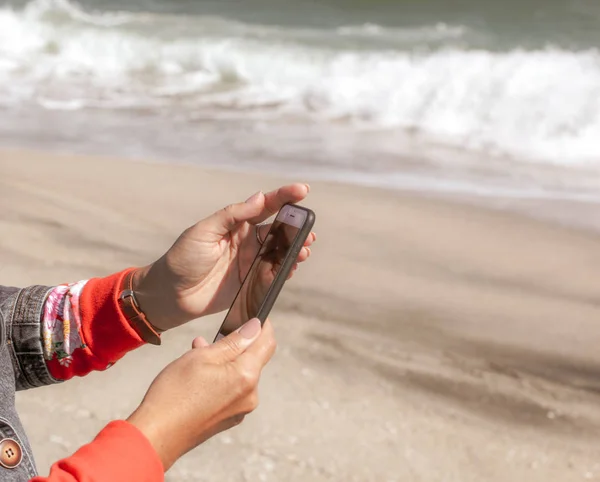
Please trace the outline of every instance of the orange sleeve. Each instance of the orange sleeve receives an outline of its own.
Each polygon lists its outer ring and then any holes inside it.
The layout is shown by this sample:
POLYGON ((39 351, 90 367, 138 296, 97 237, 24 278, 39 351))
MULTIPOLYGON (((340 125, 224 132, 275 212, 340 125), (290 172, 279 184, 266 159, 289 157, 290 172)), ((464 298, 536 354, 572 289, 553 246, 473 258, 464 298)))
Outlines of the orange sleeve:
MULTIPOLYGON (((131 327, 118 306, 117 298, 128 270, 103 278, 98 278, 58 287, 49 295, 44 312, 43 327, 43 340, 47 357, 46 363, 51 374, 55 379, 66 380, 76 376, 83 376, 94 370, 105 370, 128 352, 142 345, 143 341, 131 327)), ((164 481, 164 470, 158 455, 147 439, 137 428, 125 421, 113 421, 104 428, 92 442, 82 447, 69 457, 57 462, 52 466, 48 477, 36 477, 30 482, 160 482, 164 481)))
POLYGON ((53 464, 48 477, 35 477, 29 482, 164 482, 164 470, 160 459, 148 440, 137 428, 125 421, 113 421, 102 430, 91 443, 83 446, 72 455, 53 464))
POLYGON ((94 370, 105 370, 129 352, 145 343, 131 326, 120 310, 117 300, 124 278, 130 269, 103 278, 95 278, 85 282, 80 293, 67 290, 64 296, 66 300, 54 300, 54 304, 68 304, 69 308, 48 323, 44 319, 44 337, 50 347, 51 359, 46 361, 50 374, 57 380, 67 380, 75 376, 83 376, 94 370), (59 350, 52 351, 52 347, 65 345, 68 339, 71 348, 66 353, 59 350), (58 336, 60 343, 56 343, 54 336, 58 336))

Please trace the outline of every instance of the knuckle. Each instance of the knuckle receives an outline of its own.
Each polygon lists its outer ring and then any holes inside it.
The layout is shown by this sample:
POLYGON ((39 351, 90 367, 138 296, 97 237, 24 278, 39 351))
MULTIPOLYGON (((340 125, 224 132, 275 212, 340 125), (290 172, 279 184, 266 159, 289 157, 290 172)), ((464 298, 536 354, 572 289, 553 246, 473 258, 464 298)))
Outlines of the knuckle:
POLYGON ((244 420, 245 418, 245 414, 242 413, 242 414, 235 415, 231 420, 233 426, 237 426, 241 424, 244 420))
POLYGON ((228 218, 232 218, 234 215, 236 209, 236 205, 232 203, 228 205, 223 208, 223 212, 228 218))
POLYGON ((256 390, 254 390, 247 398, 247 404, 246 402, 248 412, 251 412, 257 409, 259 405, 259 398, 258 394, 256 390))
POLYGON ((254 390, 258 383, 258 374, 253 370, 246 368, 242 368, 239 373, 239 385, 242 393, 246 393, 250 392, 254 390))
POLYGON ((239 352, 239 348, 238 344, 235 340, 230 337, 226 337, 221 340, 225 352, 233 354, 237 354, 239 352))

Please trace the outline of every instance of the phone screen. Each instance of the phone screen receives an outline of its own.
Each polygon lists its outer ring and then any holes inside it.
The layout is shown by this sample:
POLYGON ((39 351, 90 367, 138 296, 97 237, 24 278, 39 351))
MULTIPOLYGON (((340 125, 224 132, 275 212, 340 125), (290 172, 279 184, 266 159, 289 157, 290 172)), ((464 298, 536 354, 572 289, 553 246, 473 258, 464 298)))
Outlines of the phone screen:
POLYGON ((257 317, 264 302, 282 265, 296 244, 296 240, 307 217, 306 211, 287 205, 281 209, 273 223, 237 295, 228 312, 215 341, 228 335, 250 319, 257 317))

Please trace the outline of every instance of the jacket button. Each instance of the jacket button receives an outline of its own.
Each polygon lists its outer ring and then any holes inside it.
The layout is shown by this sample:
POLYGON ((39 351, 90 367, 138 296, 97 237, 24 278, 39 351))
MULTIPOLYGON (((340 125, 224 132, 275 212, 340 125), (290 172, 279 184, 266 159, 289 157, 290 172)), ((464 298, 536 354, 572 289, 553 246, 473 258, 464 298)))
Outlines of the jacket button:
POLYGON ((21 463, 23 455, 22 449, 19 443, 12 439, 7 438, 0 441, 0 465, 8 469, 12 469, 17 467, 21 463))

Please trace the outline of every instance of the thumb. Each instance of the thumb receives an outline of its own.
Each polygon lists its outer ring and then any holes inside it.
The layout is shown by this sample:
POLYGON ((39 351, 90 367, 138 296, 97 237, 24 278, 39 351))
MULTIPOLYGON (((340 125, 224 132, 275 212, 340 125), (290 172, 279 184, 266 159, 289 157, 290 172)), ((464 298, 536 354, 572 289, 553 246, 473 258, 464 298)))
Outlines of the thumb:
POLYGON ((250 220, 258 216, 264 208, 265 201, 265 197, 263 193, 259 191, 245 201, 241 203, 232 204, 218 211, 207 219, 208 224, 220 235, 224 235, 236 227, 239 223, 250 220))
POLYGON ((223 338, 207 348, 217 360, 219 362, 228 362, 233 361, 241 354, 259 337, 262 328, 260 320, 256 317, 247 322, 234 332, 223 338))

